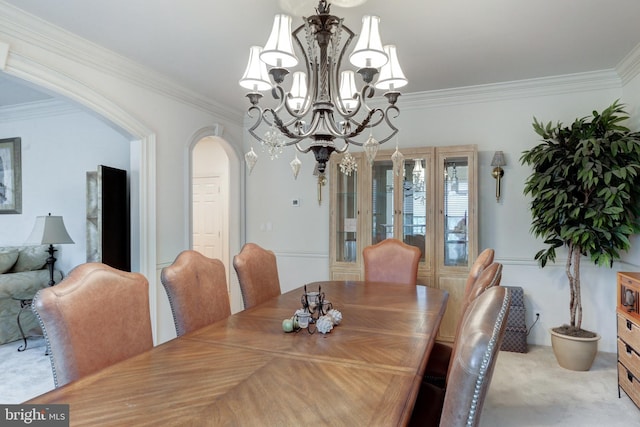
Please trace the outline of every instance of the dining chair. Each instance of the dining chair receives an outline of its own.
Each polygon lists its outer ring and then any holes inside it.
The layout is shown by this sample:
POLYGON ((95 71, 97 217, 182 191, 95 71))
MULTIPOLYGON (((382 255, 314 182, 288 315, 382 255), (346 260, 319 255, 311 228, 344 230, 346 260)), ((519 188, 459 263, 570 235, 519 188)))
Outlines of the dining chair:
POLYGON ((238 254, 233 257, 233 265, 238 277, 241 292, 245 309, 255 306, 266 300, 281 294, 276 255, 271 251, 265 249, 254 243, 246 243, 238 254))
POLYGON ((58 285, 39 290, 33 299, 32 308, 42 328, 49 351, 55 386, 58 387, 123 360, 151 349, 153 345, 149 303, 149 287, 147 279, 141 274, 121 271, 102 263, 85 263, 76 267, 58 285))
POLYGON ((451 357, 454 350, 459 341, 459 337, 462 321, 470 304, 474 300, 487 289, 500 284, 501 280, 503 267, 501 263, 492 263, 484 269, 472 283, 470 287, 466 290, 464 295, 460 304, 460 313, 452 345, 435 341, 425 369, 424 380, 440 387, 444 387, 446 382, 451 363, 451 357))
POLYGON ((473 285, 478 277, 486 267, 493 263, 495 253, 494 249, 490 248, 486 248, 477 256, 468 274, 466 283, 465 288, 465 295, 470 292, 470 289, 473 285))
POLYGON ((485 291, 471 303, 463 321, 460 333, 460 342, 453 356, 449 379, 445 389, 427 383, 423 383, 418 394, 409 426, 436 426, 449 427, 478 426, 485 398, 490 384, 499 350, 505 334, 510 300, 510 292, 506 287, 496 286, 485 291))
POLYGON ((218 259, 209 258, 194 250, 185 250, 180 253, 171 265, 161 269, 161 280, 168 297, 175 325, 177 336, 181 336, 187 333, 230 316, 231 312, 225 267, 223 263, 218 259))
POLYGON ((365 247, 363 251, 364 269, 365 281, 399 283, 413 285, 417 285, 417 274, 421 253, 420 249, 414 246, 409 245, 398 239, 392 238, 388 238, 374 245, 365 247))

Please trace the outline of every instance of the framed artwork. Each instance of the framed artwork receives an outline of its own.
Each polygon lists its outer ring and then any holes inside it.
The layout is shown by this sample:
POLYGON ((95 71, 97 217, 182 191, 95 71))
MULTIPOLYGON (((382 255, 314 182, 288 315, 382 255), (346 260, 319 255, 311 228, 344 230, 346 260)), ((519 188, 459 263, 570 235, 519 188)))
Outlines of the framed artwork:
POLYGON ((21 213, 22 203, 21 164, 21 139, 17 137, 13 138, 0 139, 0 214, 17 214, 21 213))

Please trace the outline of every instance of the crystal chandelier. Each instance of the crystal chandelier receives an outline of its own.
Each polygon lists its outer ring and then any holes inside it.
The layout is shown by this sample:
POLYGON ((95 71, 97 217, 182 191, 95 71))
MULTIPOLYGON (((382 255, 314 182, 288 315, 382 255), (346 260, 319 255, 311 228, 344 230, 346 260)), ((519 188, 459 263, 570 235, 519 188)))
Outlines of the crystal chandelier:
MULTIPOLYGON (((320 0, 315 15, 303 18, 303 24, 291 32, 291 17, 287 15, 276 15, 272 31, 265 47, 251 46, 248 65, 239 85, 250 91, 247 95, 250 102, 247 114, 256 121, 247 130, 262 146, 272 159, 282 152, 284 147, 293 146, 301 153, 313 152, 317 163, 315 173, 323 178, 330 155, 334 152, 345 153, 350 144, 362 146, 369 162, 373 162, 379 145, 391 139, 399 131, 391 121, 400 114, 396 103, 400 93, 397 89, 408 84, 397 59, 395 45, 382 45, 378 30, 379 16, 364 16, 361 32, 349 59, 364 82, 363 87, 358 91, 354 70, 341 70, 343 58, 356 35, 343 23, 343 19, 330 14, 330 2, 320 0), (369 105, 367 100, 375 97, 375 89, 383 90, 388 103, 382 108, 369 105), (293 71, 289 91, 283 87, 290 68, 298 65, 298 56, 302 57, 305 71, 293 71), (271 91, 274 105, 269 107, 259 105, 263 91, 271 91), (373 128, 379 125, 384 129, 384 138, 377 140, 373 136, 373 128), (344 141, 340 148, 335 143, 336 138, 344 141), (372 83, 377 74, 377 81, 372 83)), ((257 160, 258 156, 253 148, 244 156, 250 173, 257 160)), ((301 162, 296 156, 291 165, 295 178, 300 168, 301 162)))

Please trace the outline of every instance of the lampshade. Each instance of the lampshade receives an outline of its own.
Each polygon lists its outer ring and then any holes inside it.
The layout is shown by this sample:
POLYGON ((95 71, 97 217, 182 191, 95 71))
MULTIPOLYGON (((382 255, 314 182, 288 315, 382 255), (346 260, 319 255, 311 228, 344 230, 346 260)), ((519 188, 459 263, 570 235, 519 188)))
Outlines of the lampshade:
POLYGON ((381 68, 378 80, 375 85, 376 88, 383 90, 390 90, 392 91, 401 87, 405 86, 408 82, 401 69, 397 56, 395 45, 384 45, 384 50, 390 60, 381 68))
POLYGON ((292 18, 289 15, 279 14, 275 16, 273 28, 268 40, 260 56, 261 60, 274 67, 293 67, 297 65, 298 61, 293 48, 291 29, 292 18))
POLYGON ((272 85, 271 84, 266 66, 266 64, 260 60, 260 53, 262 52, 262 48, 258 46, 252 46, 250 49, 249 60, 244 74, 239 83, 243 87, 252 91, 263 91, 271 89, 272 85))
POLYGON ((33 229, 26 243, 39 245, 42 244, 65 244, 74 243, 74 242, 69 235, 65 227, 62 216, 51 216, 50 214, 47 216, 40 216, 36 217, 36 221, 33 229))
POLYGON ((498 167, 505 166, 506 164, 505 158, 503 152, 504 151, 496 151, 494 154, 491 164, 491 166, 498 167))
POLYGON ((355 81, 355 73, 351 70, 346 70, 341 72, 340 85, 339 95, 344 105, 345 109, 349 111, 356 107, 357 103, 355 96, 358 92, 355 81))
POLYGON ((299 71, 294 72, 292 77, 293 79, 292 86, 290 92, 290 96, 287 101, 290 107, 295 111, 299 111, 303 107, 307 93, 307 77, 305 72, 299 71))
POLYGON ((376 16, 367 15, 363 17, 362 23, 363 23, 361 32, 353 52, 350 54, 350 62, 355 66, 359 68, 371 67, 374 68, 380 68, 389 61, 387 55, 384 51, 379 32, 379 26, 380 18, 376 16))

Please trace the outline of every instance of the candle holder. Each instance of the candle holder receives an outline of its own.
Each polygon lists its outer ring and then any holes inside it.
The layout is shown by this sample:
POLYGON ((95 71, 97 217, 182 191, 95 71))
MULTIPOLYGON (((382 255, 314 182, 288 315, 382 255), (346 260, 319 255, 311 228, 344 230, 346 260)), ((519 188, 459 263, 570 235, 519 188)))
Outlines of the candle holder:
POLYGON ((301 302, 302 308, 297 310, 295 314, 295 325, 294 329, 296 332, 302 329, 306 329, 311 335, 318 330, 323 333, 329 332, 333 326, 338 324, 342 318, 341 313, 333 309, 332 303, 326 300, 325 293, 321 291, 321 286, 318 287, 318 291, 308 291, 305 284, 303 294, 301 298, 301 302), (333 312, 333 316, 330 316, 331 312, 333 312))

